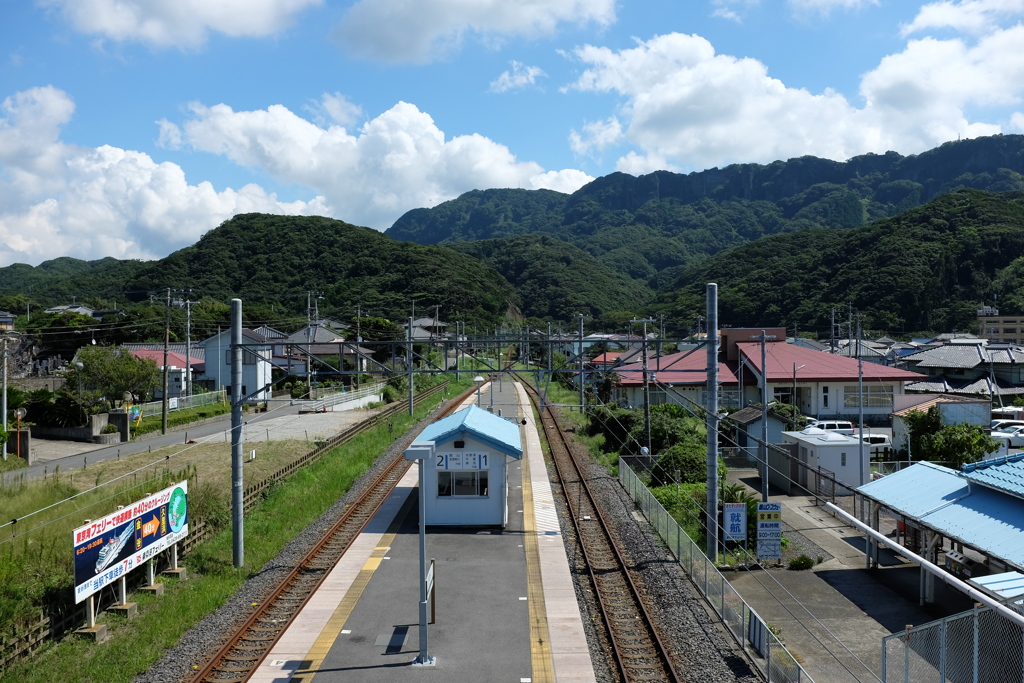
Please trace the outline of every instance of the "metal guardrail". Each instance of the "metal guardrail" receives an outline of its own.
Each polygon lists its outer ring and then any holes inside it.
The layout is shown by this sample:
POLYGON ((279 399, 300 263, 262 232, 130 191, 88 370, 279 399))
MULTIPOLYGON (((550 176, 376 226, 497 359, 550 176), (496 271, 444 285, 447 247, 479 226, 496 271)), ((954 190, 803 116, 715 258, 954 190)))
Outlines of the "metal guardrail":
POLYGON ((691 580, 719 616, 736 642, 750 657, 769 683, 814 683, 812 679, 771 630, 766 622, 747 604, 695 542, 689 537, 624 460, 619 459, 619 479, 626 491, 630 494, 654 529, 661 537, 691 580))

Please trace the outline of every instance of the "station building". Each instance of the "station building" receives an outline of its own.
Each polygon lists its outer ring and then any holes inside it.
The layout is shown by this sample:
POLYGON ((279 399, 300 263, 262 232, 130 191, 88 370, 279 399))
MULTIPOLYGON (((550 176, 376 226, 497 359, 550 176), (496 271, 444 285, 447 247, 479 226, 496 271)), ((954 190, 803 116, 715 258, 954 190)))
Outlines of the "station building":
POLYGON ((424 481, 426 500, 426 525, 506 526, 508 520, 508 487, 507 466, 512 461, 521 459, 523 452, 519 423, 493 414, 474 405, 438 421, 425 428, 417 438, 415 443, 434 442, 433 462, 425 462, 424 481))

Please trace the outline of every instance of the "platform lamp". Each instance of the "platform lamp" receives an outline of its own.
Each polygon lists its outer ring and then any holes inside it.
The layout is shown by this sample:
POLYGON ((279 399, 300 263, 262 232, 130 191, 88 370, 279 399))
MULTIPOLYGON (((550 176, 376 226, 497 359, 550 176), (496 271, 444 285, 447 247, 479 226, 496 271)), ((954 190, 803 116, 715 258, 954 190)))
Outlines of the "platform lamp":
POLYGON ((426 461, 433 461, 435 446, 435 441, 419 441, 414 443, 402 453, 405 459, 418 461, 419 489, 419 593, 420 597, 419 606, 419 634, 420 652, 417 658, 412 662, 413 666, 433 666, 436 662, 435 658, 429 655, 428 641, 427 610, 428 582, 432 580, 432 576, 428 578, 426 566, 425 527, 426 508, 425 471, 426 461))
POLYGON ((481 408, 481 387, 483 382, 485 381, 483 375, 477 375, 473 380, 477 386, 477 406, 481 408))

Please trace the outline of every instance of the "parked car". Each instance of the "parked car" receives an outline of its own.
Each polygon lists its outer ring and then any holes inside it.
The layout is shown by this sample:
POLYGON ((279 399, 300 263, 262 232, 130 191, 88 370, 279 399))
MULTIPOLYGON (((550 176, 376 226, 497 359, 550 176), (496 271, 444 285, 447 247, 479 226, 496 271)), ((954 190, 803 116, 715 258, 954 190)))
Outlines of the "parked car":
POLYGON ((873 455, 886 453, 890 451, 892 447, 891 439, 888 435, 882 434, 864 434, 862 438, 865 445, 869 446, 869 452, 873 455))
POLYGON ((852 435, 855 433, 854 425, 851 422, 845 421, 825 419, 826 420, 816 420, 813 424, 807 425, 828 431, 836 431, 843 434, 852 435))
POLYGON ((1024 426, 1024 421, 1013 419, 993 419, 990 424, 990 430, 999 430, 1005 427, 1016 426, 1024 426))
POLYGON ((992 432, 991 436, 998 439, 1004 439, 1008 441, 1008 445, 1013 448, 1019 448, 1024 447, 1024 425, 1015 425, 1006 427, 992 432))

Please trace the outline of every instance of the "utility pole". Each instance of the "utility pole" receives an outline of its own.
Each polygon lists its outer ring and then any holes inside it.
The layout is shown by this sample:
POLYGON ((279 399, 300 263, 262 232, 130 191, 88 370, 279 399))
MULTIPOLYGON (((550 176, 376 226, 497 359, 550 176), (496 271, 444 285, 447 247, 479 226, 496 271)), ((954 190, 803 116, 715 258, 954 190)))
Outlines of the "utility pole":
MULTIPOLYGON (((196 302, 190 302, 190 297, 186 295, 186 368, 185 383, 183 387, 186 397, 191 397, 191 350, 190 325, 190 305, 196 302)), ((187 290, 190 295, 191 290, 187 290)))
MULTIPOLYGON (((360 379, 360 373, 362 362, 360 348, 362 340, 361 337, 361 304, 357 304, 357 331, 355 355, 356 363, 355 390, 358 391, 360 379)), ((343 358, 340 365, 343 367, 343 358)))
POLYGON ((232 474, 232 516, 233 538, 233 563, 236 568, 244 566, 244 505, 242 419, 242 383, 243 379, 242 318, 242 301, 236 298, 231 300, 231 379, 231 423, 232 427, 231 450, 232 474))
POLYGON ((707 464, 706 468, 707 484, 706 553, 713 563, 718 559, 718 499, 718 356, 717 283, 708 283, 706 287, 706 310, 708 322, 707 353, 707 416, 708 421, 707 438, 707 464))
POLYGON ((413 361, 413 317, 408 318, 407 337, 406 360, 408 375, 408 411, 409 415, 413 415, 414 411, 414 384, 413 361))
POLYGON ((651 438, 649 388, 648 373, 647 336, 647 323, 653 323, 654 319, 632 319, 630 323, 643 323, 642 366, 643 392, 644 416, 644 425, 645 445, 648 453, 653 455, 652 450, 651 438))
POLYGON ((584 373, 583 350, 583 320, 584 316, 581 314, 577 314, 579 343, 578 356, 579 390, 579 400, 581 413, 583 412, 585 403, 584 390, 584 373))
MULTIPOLYGON (((8 381, 7 368, 8 346, 8 339, 6 335, 2 338, 2 370, 2 384, 0 400, 0 414, 2 414, 2 425, 5 435, 7 432, 7 424, 8 420, 7 415, 8 410, 7 393, 8 381)), ((2 451, 3 460, 7 461, 7 447, 5 442, 0 448, 2 451)))
POLYGON ((165 312, 165 332, 163 362, 163 386, 162 409, 162 426, 161 433, 166 434, 168 425, 169 387, 169 362, 168 358, 169 350, 170 320, 170 295, 171 289, 168 287, 166 291, 165 312))
POLYGON ((762 413, 761 417, 762 429, 762 437, 759 447, 761 470, 762 489, 761 493, 763 502, 769 502, 769 490, 768 477, 769 471, 767 458, 768 454, 768 414, 767 365, 766 342, 770 339, 775 339, 775 335, 767 335, 763 329, 761 334, 750 338, 760 340, 761 346, 761 393, 762 413))

